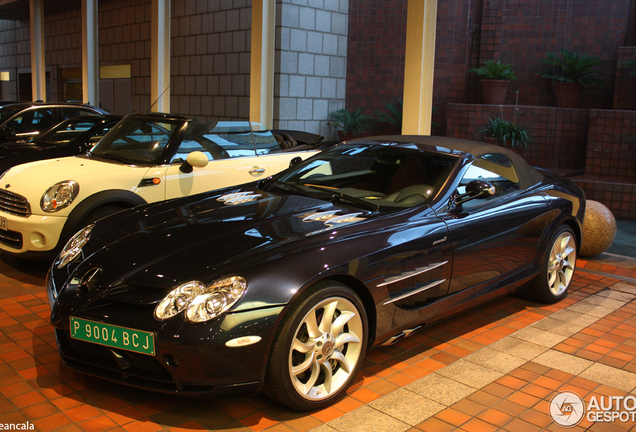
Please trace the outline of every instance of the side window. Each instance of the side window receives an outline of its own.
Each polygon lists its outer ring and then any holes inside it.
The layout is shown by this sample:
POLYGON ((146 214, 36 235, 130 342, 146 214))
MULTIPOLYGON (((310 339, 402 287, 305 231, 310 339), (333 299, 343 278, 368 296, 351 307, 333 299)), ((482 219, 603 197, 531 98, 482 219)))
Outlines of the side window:
POLYGON ((215 134, 210 133, 203 135, 203 138, 216 146, 221 148, 225 157, 231 158, 242 157, 253 157, 256 155, 250 133, 239 132, 237 133, 229 131, 230 132, 222 132, 215 134))
POLYGON ((196 151, 200 151, 204 153, 208 158, 208 160, 214 160, 214 158, 210 151, 204 147, 201 143, 196 140, 190 140, 184 139, 179 146, 179 147, 174 155, 171 160, 171 163, 183 163, 186 159, 189 153, 196 151))
POLYGON ((272 153, 281 152, 281 148, 278 142, 274 136, 270 131, 256 132, 255 130, 254 136, 256 147, 256 151, 258 155, 263 155, 272 153))
POLYGON ((54 126, 53 113, 51 109, 37 109, 35 110, 29 110, 12 120, 11 125, 14 128, 16 133, 20 133, 39 132, 54 126))
POLYGON ((468 183, 473 180, 482 180, 491 183, 496 189, 496 193, 492 197, 485 199, 476 199, 466 202, 463 206, 476 206, 485 201, 489 201, 509 194, 519 190, 519 182, 517 173, 511 161, 507 156, 500 154, 487 154, 478 158, 473 162, 464 175, 460 183, 458 190, 460 194, 465 193, 465 188, 468 183))
POLYGON ((59 120, 60 122, 67 119, 75 117, 80 116, 95 114, 93 111, 77 107, 65 107, 60 109, 60 113, 61 115, 59 120))

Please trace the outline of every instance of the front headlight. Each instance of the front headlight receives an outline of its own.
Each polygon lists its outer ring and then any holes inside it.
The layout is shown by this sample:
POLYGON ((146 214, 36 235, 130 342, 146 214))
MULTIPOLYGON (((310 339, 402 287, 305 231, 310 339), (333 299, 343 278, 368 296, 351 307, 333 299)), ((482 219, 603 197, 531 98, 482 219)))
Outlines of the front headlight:
POLYGON ((247 289, 247 282, 243 277, 235 276, 216 281, 207 287, 200 282, 194 281, 183 284, 171 291, 157 306, 154 313, 157 319, 164 320, 172 317, 185 310, 186 320, 193 323, 207 322, 225 312, 241 298, 247 289))
POLYGON ((41 207, 44 212, 56 212, 70 205, 73 201, 79 192, 79 184, 76 182, 71 180, 58 183, 48 189, 43 195, 41 199, 41 207))
POLYGON ((90 224, 79 231, 67 242, 59 256, 60 261, 57 267, 60 269, 64 267, 79 255, 83 247, 88 241, 90 237, 90 234, 95 224, 90 224))

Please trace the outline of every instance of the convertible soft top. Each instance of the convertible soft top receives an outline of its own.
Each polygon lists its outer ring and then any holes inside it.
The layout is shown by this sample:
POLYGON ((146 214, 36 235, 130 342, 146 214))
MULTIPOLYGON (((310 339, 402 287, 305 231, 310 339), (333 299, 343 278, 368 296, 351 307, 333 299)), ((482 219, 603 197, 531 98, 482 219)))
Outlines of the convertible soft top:
MULTIPOLYGON (((352 143, 358 142, 408 144, 414 144, 418 146, 439 147, 466 154, 470 154, 476 157, 494 153, 506 155, 512 162, 518 174, 520 186, 523 190, 540 182, 544 179, 544 175, 530 165, 520 156, 512 150, 499 146, 487 144, 483 142, 450 137, 434 136, 410 135, 389 135, 387 136, 376 136, 349 141, 352 143)), ((429 151, 434 151, 434 148, 428 148, 429 151)))

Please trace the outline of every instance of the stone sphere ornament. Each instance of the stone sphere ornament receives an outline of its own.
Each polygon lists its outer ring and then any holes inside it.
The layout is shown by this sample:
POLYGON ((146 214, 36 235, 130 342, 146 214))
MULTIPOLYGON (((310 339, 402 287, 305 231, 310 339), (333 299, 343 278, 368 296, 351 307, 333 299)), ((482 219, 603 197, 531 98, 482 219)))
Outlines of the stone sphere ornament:
POLYGON ((610 247, 617 233, 617 226, 615 218, 610 210, 604 205, 599 202, 591 200, 587 200, 586 205, 586 209, 583 224, 583 240, 579 255, 584 256, 592 256, 600 254, 610 247))

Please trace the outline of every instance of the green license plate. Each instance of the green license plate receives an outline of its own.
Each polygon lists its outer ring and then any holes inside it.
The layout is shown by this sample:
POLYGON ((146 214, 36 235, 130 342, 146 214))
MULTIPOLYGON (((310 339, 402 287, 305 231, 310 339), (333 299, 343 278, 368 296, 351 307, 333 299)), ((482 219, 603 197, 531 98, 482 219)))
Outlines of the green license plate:
POLYGON ((83 319, 74 317, 70 317, 70 333, 72 338, 111 347, 153 356, 155 355, 154 337, 154 333, 136 330, 127 328, 83 319))

